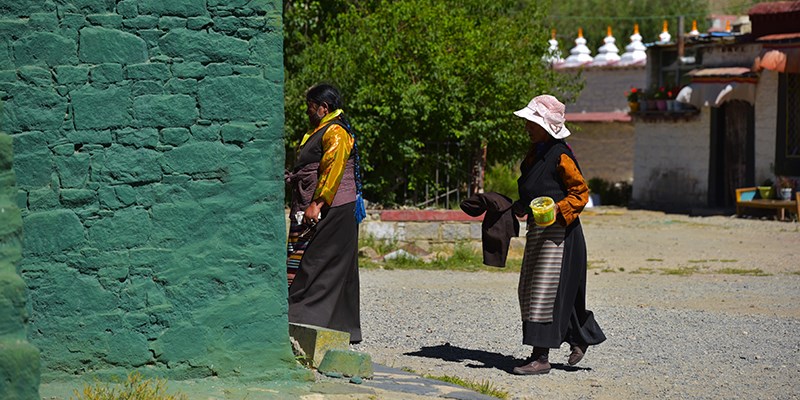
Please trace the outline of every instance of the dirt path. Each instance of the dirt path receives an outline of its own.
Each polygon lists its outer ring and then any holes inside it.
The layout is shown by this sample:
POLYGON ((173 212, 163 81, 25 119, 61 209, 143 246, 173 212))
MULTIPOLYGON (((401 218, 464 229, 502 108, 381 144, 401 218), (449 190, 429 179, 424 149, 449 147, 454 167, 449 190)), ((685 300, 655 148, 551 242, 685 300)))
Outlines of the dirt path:
POLYGON ((377 362, 396 368, 406 368, 425 374, 454 376, 479 382, 487 381, 516 399, 714 398, 797 398, 800 388, 800 267, 800 224, 770 221, 745 220, 722 217, 696 218, 652 212, 597 208, 582 216, 592 268, 589 272, 587 305, 594 311, 609 340, 592 348, 578 368, 565 365, 566 346, 550 352, 555 369, 547 376, 523 377, 509 373, 530 353, 530 348, 521 344, 516 288, 518 275, 509 273, 433 271, 364 271, 362 275, 362 320, 366 339, 357 349, 370 353, 377 362))

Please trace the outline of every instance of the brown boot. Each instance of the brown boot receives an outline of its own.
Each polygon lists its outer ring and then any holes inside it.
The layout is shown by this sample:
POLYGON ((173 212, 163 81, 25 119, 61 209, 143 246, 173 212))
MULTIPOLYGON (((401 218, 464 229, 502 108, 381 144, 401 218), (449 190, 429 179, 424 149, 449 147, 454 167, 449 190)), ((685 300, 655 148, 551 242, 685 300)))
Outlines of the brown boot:
POLYGON ((551 366, 548 359, 549 348, 539 348, 535 347, 531 358, 533 361, 520 367, 516 367, 513 369, 513 373, 519 375, 531 375, 546 374, 550 372, 551 366))
POLYGON ((572 345, 571 347, 572 351, 568 359, 568 365, 575 365, 581 361, 585 354, 588 349, 588 345, 572 345))

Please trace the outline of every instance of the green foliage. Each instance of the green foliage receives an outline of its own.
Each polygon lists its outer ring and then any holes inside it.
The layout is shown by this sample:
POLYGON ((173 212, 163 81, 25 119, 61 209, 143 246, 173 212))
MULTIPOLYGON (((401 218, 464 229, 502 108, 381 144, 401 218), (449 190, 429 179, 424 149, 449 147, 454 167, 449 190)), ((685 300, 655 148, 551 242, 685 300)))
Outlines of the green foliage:
POLYGON ((157 378, 151 379, 144 379, 142 375, 136 371, 128 375, 127 380, 120 385, 111 385, 107 383, 98 383, 84 386, 82 393, 75 389, 75 394, 77 400, 189 400, 185 394, 179 394, 169 395, 165 393, 166 387, 166 381, 157 378))
POLYGON ((520 174, 518 166, 516 164, 512 167, 510 163, 496 163, 487 168, 485 176, 486 185, 485 190, 499 193, 507 196, 510 198, 515 199, 519 197, 518 192, 517 179, 520 174))
POLYGON ((663 21, 667 19, 669 32, 676 40, 678 29, 678 16, 684 15, 685 32, 691 29, 692 20, 697 20, 699 31, 708 29, 708 0, 677 0, 673 1, 651 0, 562 0, 553 2, 549 18, 545 23, 556 29, 562 53, 567 54, 571 48, 575 46, 574 41, 579 27, 583 29, 587 44, 594 54, 602 44, 607 32, 607 27, 611 26, 619 48, 623 51, 634 31, 634 24, 638 24, 644 43, 658 42, 658 35, 663 31, 663 21))
POLYGON ((526 148, 528 139, 523 133, 523 123, 510 112, 523 106, 535 95, 548 92, 566 101, 574 99, 578 89, 573 76, 552 72, 541 59, 547 48, 548 29, 541 24, 548 10, 537 2, 466 0, 461 1, 389 0, 361 1, 285 1, 286 86, 285 93, 287 148, 289 154, 307 128, 304 92, 310 86, 323 80, 335 84, 342 90, 346 109, 357 132, 365 175, 365 196, 374 202, 387 204, 402 201, 405 191, 423 189, 426 182, 432 182, 437 169, 446 169, 467 178, 476 149, 487 143, 489 162, 507 162, 520 156, 520 149, 526 148), (443 149, 435 149, 446 144, 451 144, 450 157, 445 157, 443 149))

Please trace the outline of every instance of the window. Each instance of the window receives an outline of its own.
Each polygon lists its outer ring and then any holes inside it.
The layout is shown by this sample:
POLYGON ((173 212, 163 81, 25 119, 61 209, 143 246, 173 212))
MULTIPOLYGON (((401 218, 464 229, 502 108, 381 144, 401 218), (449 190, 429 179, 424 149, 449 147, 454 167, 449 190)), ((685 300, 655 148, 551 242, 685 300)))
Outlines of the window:
POLYGON ((783 175, 796 176, 800 175, 800 74, 784 74, 779 75, 778 116, 776 146, 775 171, 776 175, 783 175))

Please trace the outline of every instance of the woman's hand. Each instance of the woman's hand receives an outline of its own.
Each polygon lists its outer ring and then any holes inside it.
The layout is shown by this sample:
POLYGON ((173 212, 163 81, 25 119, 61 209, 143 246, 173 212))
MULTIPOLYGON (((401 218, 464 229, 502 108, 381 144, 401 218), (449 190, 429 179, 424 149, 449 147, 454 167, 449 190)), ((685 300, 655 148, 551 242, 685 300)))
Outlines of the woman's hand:
POLYGON ((312 226, 319 222, 319 218, 322 206, 324 205, 324 201, 321 199, 317 199, 311 201, 310 205, 305 210, 303 218, 303 222, 307 224, 312 226))

